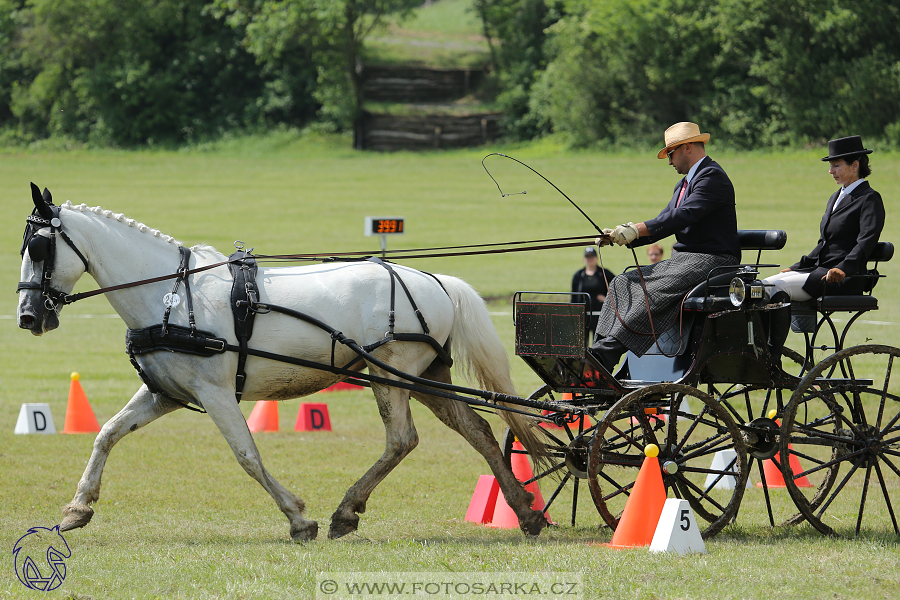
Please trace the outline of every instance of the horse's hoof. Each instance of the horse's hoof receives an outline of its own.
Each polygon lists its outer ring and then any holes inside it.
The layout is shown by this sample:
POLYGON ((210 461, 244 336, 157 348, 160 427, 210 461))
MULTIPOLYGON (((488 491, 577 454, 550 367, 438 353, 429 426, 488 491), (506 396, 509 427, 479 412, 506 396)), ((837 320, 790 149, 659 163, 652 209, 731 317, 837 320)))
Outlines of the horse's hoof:
POLYGON ((533 536, 538 536, 541 532, 549 523, 543 513, 539 511, 530 511, 529 516, 525 519, 520 521, 520 528, 526 535, 533 536))
POLYGON ((318 523, 314 521, 310 521, 299 525, 292 525, 290 532, 291 537, 294 542, 297 543, 312 541, 316 539, 318 532, 318 523))
POLYGON ((68 504, 61 510, 65 516, 59 526, 59 530, 63 532, 78 528, 83 527, 89 523, 94 514, 93 509, 85 505, 68 504))
POLYGON ((328 535, 329 539, 336 539, 353 532, 357 530, 358 526, 359 518, 356 514, 351 518, 337 518, 333 517, 331 523, 328 535))

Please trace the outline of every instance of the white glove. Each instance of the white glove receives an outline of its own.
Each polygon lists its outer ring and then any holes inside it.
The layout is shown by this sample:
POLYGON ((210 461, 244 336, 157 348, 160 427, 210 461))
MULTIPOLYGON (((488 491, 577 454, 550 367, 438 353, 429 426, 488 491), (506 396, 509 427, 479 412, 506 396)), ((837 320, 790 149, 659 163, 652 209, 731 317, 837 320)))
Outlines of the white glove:
POLYGON ((602 237, 595 238, 595 244, 599 247, 603 247, 611 244, 611 236, 614 230, 612 229, 602 229, 602 237))
POLYGON ((639 232, 636 226, 631 222, 626 224, 617 226, 610 234, 612 241, 618 245, 623 246, 629 244, 639 237, 639 232))

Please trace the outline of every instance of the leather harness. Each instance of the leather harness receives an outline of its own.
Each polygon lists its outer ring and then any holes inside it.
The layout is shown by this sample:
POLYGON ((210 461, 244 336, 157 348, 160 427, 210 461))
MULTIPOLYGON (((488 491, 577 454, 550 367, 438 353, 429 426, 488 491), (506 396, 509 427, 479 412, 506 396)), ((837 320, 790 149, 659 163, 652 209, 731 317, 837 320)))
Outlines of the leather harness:
MULTIPOLYGON (((190 250, 180 246, 181 262, 172 295, 177 294, 180 286, 184 282, 189 318, 189 328, 168 323, 172 305, 168 304, 161 324, 141 329, 129 329, 126 334, 126 351, 140 378, 152 393, 162 393, 160 388, 140 365, 136 357, 162 350, 208 357, 228 351, 238 352, 238 363, 235 379, 235 399, 240 402, 246 382, 246 359, 250 355, 296 363, 294 358, 252 349, 249 344, 256 315, 274 311, 301 319, 330 333, 332 340, 331 369, 335 372, 345 371, 368 356, 370 352, 391 341, 404 341, 426 343, 430 345, 445 364, 451 367, 453 362, 448 350, 430 335, 430 330, 410 291, 398 273, 387 262, 377 258, 366 259, 385 268, 389 274, 391 285, 388 330, 381 340, 362 347, 339 331, 313 317, 289 308, 259 302, 259 290, 256 280, 258 265, 255 257, 240 244, 237 251, 229 257, 228 266, 233 278, 230 302, 238 346, 233 345, 210 332, 198 330, 194 318, 190 286, 187 278, 190 250), (419 321, 424 333, 411 333, 395 332, 395 301, 397 283, 402 289, 419 321), (341 343, 357 350, 357 357, 342 367, 336 367, 334 360, 336 343, 341 343)), ((187 408, 197 410, 192 406, 178 402, 187 408)), ((429 274, 440 284, 437 278, 429 274)))

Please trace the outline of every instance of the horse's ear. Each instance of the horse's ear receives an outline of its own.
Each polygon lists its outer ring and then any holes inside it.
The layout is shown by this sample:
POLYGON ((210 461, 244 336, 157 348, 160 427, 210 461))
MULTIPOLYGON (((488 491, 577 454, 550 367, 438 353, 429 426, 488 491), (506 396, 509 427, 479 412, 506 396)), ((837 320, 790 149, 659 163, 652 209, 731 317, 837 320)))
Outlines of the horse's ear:
POLYGON ((43 191, 42 197, 45 203, 49 205, 52 205, 52 196, 48 188, 45 187, 43 191))
MULTIPOLYGON (((32 181, 31 185, 32 197, 35 206, 41 216, 46 219, 51 219, 53 215, 48 203, 45 198, 41 193, 39 188, 32 181)), ((45 190, 46 197, 50 197, 49 191, 45 190)))

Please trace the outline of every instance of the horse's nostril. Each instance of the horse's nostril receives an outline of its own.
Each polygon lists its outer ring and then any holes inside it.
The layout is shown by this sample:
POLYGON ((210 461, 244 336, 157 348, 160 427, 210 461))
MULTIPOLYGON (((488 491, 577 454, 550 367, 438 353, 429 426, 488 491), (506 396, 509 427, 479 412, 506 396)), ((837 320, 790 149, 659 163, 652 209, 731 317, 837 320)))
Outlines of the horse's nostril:
POLYGON ((32 315, 25 314, 20 317, 19 323, 20 327, 24 328, 29 326, 33 323, 35 319, 32 315))

